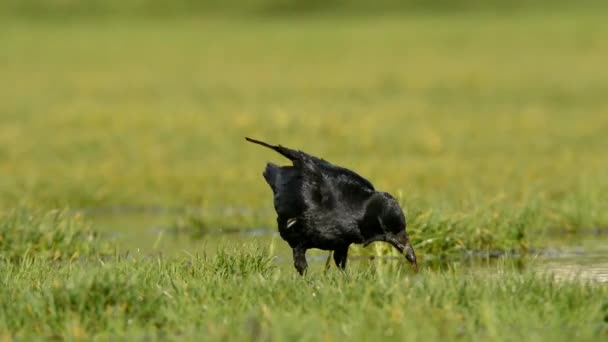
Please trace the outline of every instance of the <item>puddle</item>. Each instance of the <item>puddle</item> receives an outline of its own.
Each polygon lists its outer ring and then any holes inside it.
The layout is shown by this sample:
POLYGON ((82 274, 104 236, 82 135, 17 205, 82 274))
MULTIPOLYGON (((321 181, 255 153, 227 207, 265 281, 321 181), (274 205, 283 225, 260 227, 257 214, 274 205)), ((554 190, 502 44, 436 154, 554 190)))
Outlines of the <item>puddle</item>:
MULTIPOLYGON (((161 252, 166 255, 193 254, 201 253, 212 254, 220 245, 238 242, 254 241, 270 247, 278 265, 287 269, 292 267, 291 251, 288 245, 279 237, 275 227, 259 227, 246 230, 226 228, 207 228, 199 239, 194 239, 191 234, 175 231, 171 224, 182 211, 178 209, 169 210, 160 208, 148 209, 143 208, 139 210, 101 210, 89 212, 88 218, 93 222, 94 228, 107 238, 115 243, 119 250, 128 250, 144 254, 161 252)), ((502 257, 514 260, 524 268, 553 274, 559 280, 587 280, 608 283, 608 234, 590 234, 581 236, 562 236, 557 240, 546 244, 552 247, 534 250, 524 256, 516 255, 506 255, 498 251, 489 254, 470 252, 447 262, 438 260, 430 256, 423 256, 421 267, 441 268, 454 266, 476 272, 492 274, 496 269, 495 265, 502 257)), ((405 264, 405 260, 397 256, 378 257, 357 255, 352 254, 349 258, 349 264, 354 265, 372 262, 401 263, 405 264)), ((307 255, 311 270, 323 270, 329 252, 310 249, 307 255)))
POLYGON ((608 283, 608 238, 604 237, 603 240, 586 241, 582 244, 573 248, 563 248, 558 251, 554 251, 538 257, 534 267, 538 271, 548 272, 552 274, 557 278, 563 280, 573 280, 577 279, 598 281, 599 282, 608 283))

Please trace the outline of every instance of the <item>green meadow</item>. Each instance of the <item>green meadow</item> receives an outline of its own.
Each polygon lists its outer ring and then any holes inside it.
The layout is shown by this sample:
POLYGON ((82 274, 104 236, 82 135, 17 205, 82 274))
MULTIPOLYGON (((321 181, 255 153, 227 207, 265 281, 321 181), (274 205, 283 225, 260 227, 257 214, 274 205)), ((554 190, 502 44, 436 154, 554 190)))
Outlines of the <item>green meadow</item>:
POLYGON ((579 6, 560 1, 551 9, 517 0, 513 8, 467 1, 457 8, 427 7, 414 0, 401 7, 385 0, 386 11, 369 11, 362 1, 341 12, 339 2, 325 11, 312 7, 281 7, 271 0, 252 2, 249 7, 198 7, 184 0, 166 13, 152 0, 142 15, 136 2, 93 1, 90 8, 77 1, 27 1, 0 4, 0 339, 49 339, 226 340, 373 340, 567 340, 596 341, 608 337, 608 292, 605 282, 573 276, 566 279, 536 266, 544 261, 538 252, 590 240, 606 253, 608 218, 608 40, 607 5, 591 1, 579 6), (286 244, 276 235, 271 193, 261 175, 266 161, 285 162, 281 157, 244 141, 245 135, 299 149, 353 169, 399 199, 408 219, 408 230, 422 262, 418 275, 387 246, 351 247, 348 271, 323 270, 326 253, 311 253, 313 268, 304 279, 295 274, 286 244))

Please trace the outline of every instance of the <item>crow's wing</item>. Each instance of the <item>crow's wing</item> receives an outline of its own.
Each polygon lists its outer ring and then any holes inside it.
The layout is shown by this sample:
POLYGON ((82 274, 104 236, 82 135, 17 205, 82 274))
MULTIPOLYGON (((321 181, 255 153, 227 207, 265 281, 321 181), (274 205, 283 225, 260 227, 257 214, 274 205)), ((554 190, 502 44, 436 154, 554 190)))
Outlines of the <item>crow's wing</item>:
POLYGON ((375 188, 368 180, 356 173, 346 168, 334 165, 320 158, 317 163, 325 176, 332 185, 335 193, 339 200, 354 206, 361 204, 375 193, 375 188))
POLYGON ((246 138, 247 141, 267 147, 279 153, 292 161, 295 168, 301 170, 303 195, 310 204, 316 204, 328 207, 333 207, 337 201, 345 202, 351 205, 358 205, 370 197, 375 191, 373 185, 366 179, 351 170, 337 166, 323 159, 312 156, 302 151, 292 149, 279 145, 273 145, 254 139, 246 138))
POLYGON ((301 169, 302 179, 302 197, 309 209, 319 208, 323 208, 327 210, 335 208, 337 203, 338 198, 335 186, 329 177, 323 173, 323 170, 317 162, 317 159, 303 152, 298 151, 299 155, 298 162, 294 161, 294 167, 301 169))
POLYGON ((279 217, 287 219, 299 216, 304 212, 305 208, 304 202, 302 196, 302 171, 292 166, 279 166, 269 162, 263 174, 267 182, 273 190, 274 204, 275 209, 279 217))

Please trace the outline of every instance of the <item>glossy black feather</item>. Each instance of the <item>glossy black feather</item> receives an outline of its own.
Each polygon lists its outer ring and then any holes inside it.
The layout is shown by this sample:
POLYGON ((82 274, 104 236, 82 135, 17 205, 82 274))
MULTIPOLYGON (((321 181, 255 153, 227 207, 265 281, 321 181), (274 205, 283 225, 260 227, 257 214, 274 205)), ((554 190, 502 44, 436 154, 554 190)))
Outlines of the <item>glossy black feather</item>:
POLYGON ((272 149, 290 160, 292 165, 284 166, 268 163, 263 173, 264 178, 273 191, 274 205, 277 215, 277 224, 281 236, 294 250, 294 259, 296 267, 301 274, 306 270, 305 250, 315 248, 334 251, 334 259, 340 268, 345 268, 348 246, 353 243, 365 243, 373 241, 386 241, 388 234, 405 234, 405 218, 400 207, 394 198, 387 193, 377 192, 369 181, 351 170, 336 165, 301 151, 288 148, 278 145, 272 145, 255 139, 245 138, 251 142, 272 149), (388 222, 390 227, 382 223, 388 222))

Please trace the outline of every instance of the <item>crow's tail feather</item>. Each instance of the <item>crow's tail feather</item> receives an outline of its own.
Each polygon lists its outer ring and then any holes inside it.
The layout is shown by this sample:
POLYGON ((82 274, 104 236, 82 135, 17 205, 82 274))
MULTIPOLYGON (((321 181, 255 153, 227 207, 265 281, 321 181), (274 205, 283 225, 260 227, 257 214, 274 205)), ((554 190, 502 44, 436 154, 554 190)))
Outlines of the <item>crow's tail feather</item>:
POLYGON ((257 144, 271 149, 276 150, 277 146, 272 145, 265 142, 248 137, 245 137, 246 140, 255 144, 257 144))
POLYGON ((277 192, 277 188, 276 184, 278 175, 280 168, 276 165, 272 163, 268 163, 263 173, 263 175, 266 181, 270 186, 272 188, 273 192, 277 192))
POLYGON ((281 146, 282 145, 272 145, 265 142, 247 137, 245 137, 246 140, 255 144, 257 144, 271 149, 279 153, 289 159, 293 161, 295 160, 299 160, 301 157, 301 152, 281 146))

